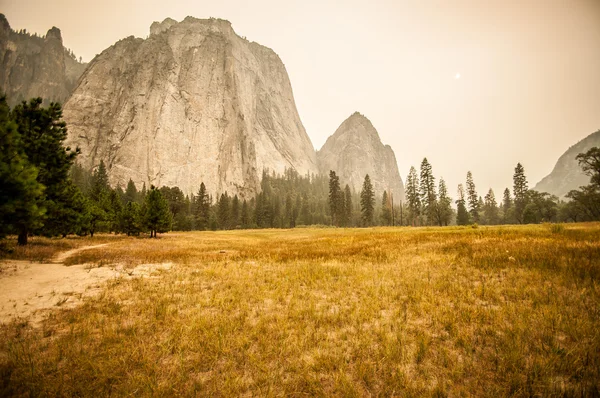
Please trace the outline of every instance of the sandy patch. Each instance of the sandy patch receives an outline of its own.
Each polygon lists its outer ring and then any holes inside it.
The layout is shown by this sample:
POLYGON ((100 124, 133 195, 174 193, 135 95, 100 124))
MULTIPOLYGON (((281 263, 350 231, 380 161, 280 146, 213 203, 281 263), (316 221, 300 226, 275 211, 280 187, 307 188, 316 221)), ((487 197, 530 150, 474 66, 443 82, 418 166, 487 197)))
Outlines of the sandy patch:
POLYGON ((36 325, 42 320, 49 311, 60 308, 72 308, 80 305, 85 297, 90 297, 98 294, 102 291, 104 283, 109 279, 120 278, 153 277, 159 269, 171 269, 172 263, 156 264, 143 264, 132 268, 128 268, 121 264, 110 266, 97 267, 91 264, 82 264, 70 266, 65 266, 61 263, 79 251, 102 247, 106 244, 80 248, 61 253, 54 258, 52 263, 35 263, 27 261, 8 260, 0 262, 0 323, 6 323, 16 318, 22 318, 28 320, 31 324, 36 325))

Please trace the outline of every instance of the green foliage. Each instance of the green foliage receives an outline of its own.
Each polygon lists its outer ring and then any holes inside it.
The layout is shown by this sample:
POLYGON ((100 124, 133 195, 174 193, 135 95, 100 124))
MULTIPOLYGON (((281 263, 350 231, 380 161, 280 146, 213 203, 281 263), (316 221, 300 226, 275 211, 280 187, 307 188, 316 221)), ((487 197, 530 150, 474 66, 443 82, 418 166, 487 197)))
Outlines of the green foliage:
POLYGON ((364 180, 363 185, 360 196, 361 198, 360 202, 361 204, 361 211, 363 226, 369 226, 373 224, 374 208, 375 202, 375 198, 373 189, 371 181, 369 175, 367 174, 364 180))
POLYGON ((9 117, 9 108, 5 97, 0 97, 0 239, 8 233, 33 230, 41 226, 45 210, 42 198, 44 187, 38 180, 38 169, 30 163, 23 149, 22 141, 16 125, 9 117))
POLYGON ((392 221, 392 208, 391 201, 390 197, 388 197, 387 191, 384 190, 382 197, 381 208, 381 216, 382 224, 386 226, 387 226, 391 225, 392 221))
POLYGON ((452 215, 452 210, 451 206, 452 200, 448 195, 447 188, 444 179, 440 177, 438 190, 439 194, 439 198, 436 207, 436 218, 439 226, 447 226, 450 222, 452 215))
POLYGON ((143 230, 141 210, 141 206, 136 202, 130 200, 124 207, 123 211, 121 214, 121 231, 127 234, 128 236, 133 235, 138 235, 143 230))
POLYGON ((424 158, 421 164, 420 179, 420 188, 421 202, 423 206, 423 213, 426 217, 428 225, 433 225, 437 220, 437 196, 435 188, 435 177, 433 176, 432 167, 426 158, 424 158))
POLYGON ((339 226, 341 225, 344 218, 344 212, 345 208, 344 201, 344 195, 341 190, 339 178, 336 174, 332 169, 329 173, 329 194, 328 199, 330 210, 332 225, 339 226))
POLYGON ((514 206, 514 217, 519 224, 524 223, 524 212, 528 202, 528 194, 527 196, 528 186, 527 179, 526 179, 523 167, 519 162, 515 168, 515 171, 513 177, 513 184, 514 206))
POLYGON ((458 200, 456 201, 457 207, 457 225, 465 225, 469 224, 469 214, 467 210, 466 204, 465 193, 462 184, 458 184, 458 200))
POLYGON ((415 168, 411 167, 407 178, 405 191, 406 197, 408 204, 408 224, 414 226, 419 225, 419 217, 421 213, 421 204, 419 182, 419 178, 415 168))
POLYGON ((479 201, 475 185, 473 179, 472 173, 468 170, 466 182, 467 190, 467 199, 470 217, 472 222, 476 223, 480 221, 480 210, 479 201))
POLYGON ((172 215, 168 203, 163 196, 161 191, 152 186, 146 197, 143 210, 143 215, 144 227, 150 231, 150 237, 157 237, 157 233, 162 233, 167 232, 171 229, 172 221, 172 215))

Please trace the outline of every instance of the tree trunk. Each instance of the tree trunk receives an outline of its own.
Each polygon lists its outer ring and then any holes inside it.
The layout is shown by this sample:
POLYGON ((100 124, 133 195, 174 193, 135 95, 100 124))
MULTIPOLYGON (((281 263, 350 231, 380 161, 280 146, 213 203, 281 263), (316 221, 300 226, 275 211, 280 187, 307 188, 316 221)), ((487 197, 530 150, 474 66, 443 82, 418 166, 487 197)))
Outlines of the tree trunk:
POLYGON ((26 230, 25 231, 21 231, 18 236, 18 245, 24 246, 22 245, 27 245, 28 239, 28 234, 26 230))

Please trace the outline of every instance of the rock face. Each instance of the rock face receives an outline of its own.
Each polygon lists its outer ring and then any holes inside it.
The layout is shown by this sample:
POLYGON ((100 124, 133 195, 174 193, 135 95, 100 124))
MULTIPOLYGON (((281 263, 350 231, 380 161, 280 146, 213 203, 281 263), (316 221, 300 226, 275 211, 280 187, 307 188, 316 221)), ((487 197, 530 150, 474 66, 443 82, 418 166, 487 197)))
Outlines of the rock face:
POLYGON ((74 55, 64 48, 60 30, 53 26, 44 37, 13 31, 4 15, 0 13, 0 92, 6 93, 9 104, 13 106, 23 100, 27 100, 34 97, 42 97, 45 103, 55 101, 63 103, 69 96, 87 65, 84 63, 80 63, 75 59, 74 55))
POLYGON ((343 122, 318 152, 317 156, 320 172, 328 174, 330 170, 334 170, 340 178, 341 185, 348 184, 358 192, 362 189, 365 175, 369 174, 376 196, 376 200, 380 200, 384 190, 391 192, 396 203, 404 199, 404 186, 398 170, 395 154, 389 145, 382 144, 380 137, 370 121, 364 116, 357 112, 343 122))
POLYGON ((562 198, 571 190, 577 189, 581 186, 590 184, 590 177, 584 174, 576 159, 577 154, 587 151, 593 147, 600 147, 600 129, 569 148, 558 160, 552 172, 537 183, 533 189, 542 192, 547 192, 556 196, 562 198))
POLYGON ((246 197, 258 192, 263 169, 282 173, 285 168, 294 168, 301 174, 317 172, 316 155, 297 112, 289 79, 282 61, 272 50, 237 36, 228 21, 216 19, 202 20, 188 17, 179 23, 171 19, 153 23, 147 39, 129 37, 108 48, 92 60, 64 108, 64 118, 69 128, 69 145, 81 147, 82 153, 79 160, 87 168, 96 167, 102 159, 107 167, 111 184, 125 185, 130 178, 140 187, 142 183, 158 185, 178 186, 187 194, 196 192, 203 181, 211 193, 227 191, 246 197))

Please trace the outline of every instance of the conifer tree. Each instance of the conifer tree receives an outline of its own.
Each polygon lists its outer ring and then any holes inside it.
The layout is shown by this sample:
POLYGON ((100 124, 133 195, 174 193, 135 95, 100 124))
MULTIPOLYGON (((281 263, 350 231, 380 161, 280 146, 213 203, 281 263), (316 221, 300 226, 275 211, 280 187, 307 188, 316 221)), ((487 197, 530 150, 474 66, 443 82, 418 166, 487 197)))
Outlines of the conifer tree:
POLYGON ((478 223, 480 220, 479 214, 480 210, 479 205, 479 200, 473 179, 472 174, 469 170, 467 176, 466 185, 467 183, 467 198, 470 216, 473 223, 478 223))
POLYGON ((493 225, 497 225, 499 220, 498 213, 498 207, 493 190, 490 188, 484 199, 484 207, 483 205, 484 212, 484 217, 486 224, 493 225))
POLYGON ((200 230, 205 230, 209 227, 210 202, 208 194, 204 183, 202 182, 199 189, 197 196, 195 198, 193 207, 192 212, 195 220, 196 228, 200 230))
MULTIPOLYGON (((68 187, 69 181, 69 171, 79 151, 62 146, 67 137, 66 123, 62 120, 62 110, 60 104, 52 103, 46 108, 41 108, 42 98, 35 98, 28 102, 24 101, 13 109, 11 116, 17 126, 23 150, 29 163, 38 169, 37 181, 45 187, 44 193, 39 198, 37 208, 46 208, 45 218, 47 222, 61 216, 65 207, 70 207, 73 198, 67 197, 66 192, 75 192, 68 187)), ((32 232, 30 224, 25 224, 18 232, 18 244, 26 244, 28 234, 32 232)), ((41 232, 49 235, 50 231, 44 231, 42 226, 41 232)))
POLYGON ((229 197, 226 192, 222 193, 218 202, 218 207, 217 216, 218 224, 219 228, 224 229, 230 229, 230 222, 231 214, 230 205, 230 201, 229 197))
POLYGON ((373 224, 375 197, 371 181, 369 175, 367 174, 364 180, 363 185, 360 196, 361 196, 361 210, 363 225, 365 226, 369 226, 373 224))
POLYGON ((437 211, 436 207, 437 203, 437 195, 435 189, 435 179, 432 172, 432 168, 427 159, 428 158, 424 158, 421 164, 420 179, 420 186, 421 202, 423 206, 423 212, 427 219, 427 224, 432 225, 436 220, 436 215, 437 211))
POLYGON ((452 200, 448 195, 447 188, 444 179, 440 177, 438 190, 439 196, 437 207, 437 221, 440 226, 447 226, 449 223, 452 216, 452 210, 451 206, 452 200))
POLYGON ((514 206, 514 215, 516 220, 519 224, 523 224, 523 216, 525 208, 527 204, 527 200, 528 198, 527 193, 528 189, 527 180, 524 173, 524 168, 519 162, 515 168, 515 172, 513 176, 513 184, 514 206))
POLYGON ((120 229, 129 236, 132 235, 138 235, 142 230, 141 210, 141 206, 137 202, 133 201, 128 201, 124 207, 120 221, 121 222, 120 229))
POLYGON ((348 184, 346 184, 344 191, 345 200, 344 201, 344 213, 345 225, 347 226, 351 226, 352 224, 352 215, 353 211, 352 206, 353 206, 352 201, 352 195, 351 190, 348 184))
POLYGON ((240 224, 240 202, 238 197, 236 193, 233 198, 231 202, 231 219, 230 224, 231 228, 235 228, 239 226, 240 224))
POLYGON ((505 188, 503 195, 503 201, 502 205, 503 213, 503 223, 506 224, 510 224, 512 219, 512 206, 513 206, 510 192, 509 188, 505 188))
POLYGON ((123 201, 125 205, 129 202, 137 202, 138 200, 138 193, 135 184, 132 179, 129 179, 124 196, 124 200, 123 201))
POLYGON ((419 217, 421 213, 421 206, 419 180, 417 173, 415 168, 411 166, 409 173, 407 177, 406 186, 405 193, 406 191, 406 199, 408 203, 408 218, 409 224, 414 226, 419 225, 419 217))
POLYGON ((382 196, 381 209, 381 217, 383 225, 387 226, 391 225, 392 215, 391 202, 386 190, 385 189, 382 196))
POLYGON ((241 214, 241 222, 242 228, 249 228, 250 226, 250 211, 248 203, 246 199, 244 199, 242 203, 241 214))
POLYGON ((341 205, 341 201, 342 195, 340 185, 339 178, 336 174, 332 169, 329 173, 329 196, 328 196, 331 215, 332 225, 339 226, 340 224, 343 208, 341 205))
POLYGON ((467 209, 464 189, 462 184, 459 184, 457 194, 458 194, 458 198, 456 202, 457 206, 457 225, 467 225, 469 222, 469 215, 467 209))
POLYGON ((44 187, 37 179, 39 170, 27 160, 27 156, 24 151, 22 141, 16 125, 9 117, 9 108, 5 97, 0 97, 0 239, 7 234, 22 231, 31 231, 41 226, 45 210, 42 200, 44 187))
POLYGON ((143 211, 144 217, 143 217, 145 226, 150 232, 150 237, 157 237, 157 233, 162 233, 167 232, 171 229, 172 217, 167 201, 163 197, 160 191, 152 185, 147 195, 146 194, 145 205, 143 211))

